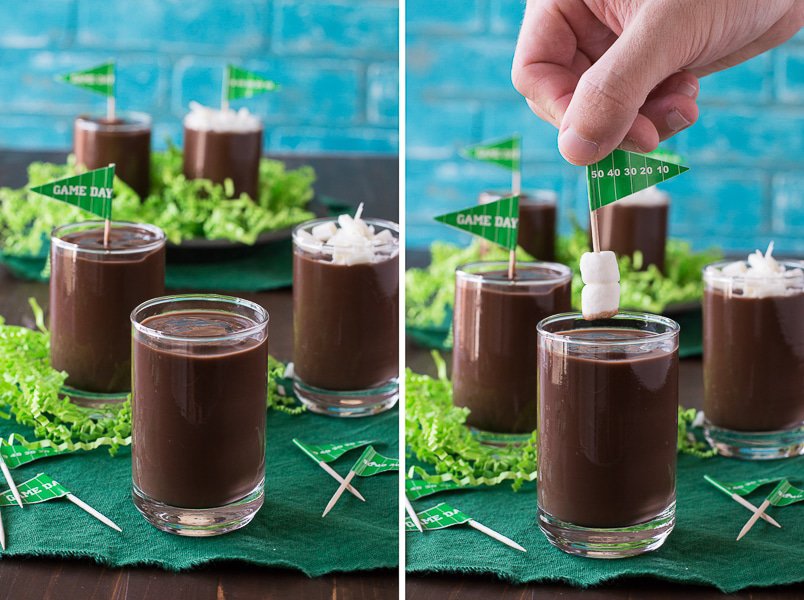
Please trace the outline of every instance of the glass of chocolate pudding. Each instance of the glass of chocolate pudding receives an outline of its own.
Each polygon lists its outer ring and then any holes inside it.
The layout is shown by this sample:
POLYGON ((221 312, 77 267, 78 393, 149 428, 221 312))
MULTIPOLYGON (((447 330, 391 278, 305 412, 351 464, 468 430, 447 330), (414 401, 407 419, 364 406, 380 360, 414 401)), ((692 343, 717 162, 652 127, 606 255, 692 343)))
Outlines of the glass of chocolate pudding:
POLYGON ((743 261, 735 263, 721 262, 704 268, 703 336, 704 350, 704 430, 709 443, 722 455, 755 460, 782 458, 804 454, 804 277, 802 261, 778 261, 778 273, 774 276, 751 273, 743 261))
POLYGON ((379 413, 392 407, 398 401, 399 347, 399 255, 398 224, 378 219, 360 219, 365 227, 373 231, 374 241, 363 246, 335 245, 314 239, 310 233, 317 227, 335 227, 338 218, 325 218, 304 223, 294 228, 293 289, 294 329, 294 389, 298 398, 312 411, 337 417, 358 417, 379 413))
POLYGON ((262 153, 263 126, 260 120, 245 109, 235 111, 231 109, 221 110, 204 107, 195 103, 191 103, 191 110, 184 120, 184 137, 183 170, 187 179, 207 179, 222 185, 226 179, 232 180, 235 198, 245 193, 252 199, 257 199, 259 192, 259 165, 262 153))
POLYGON ((108 247, 104 247, 104 221, 89 221, 59 227, 52 232, 51 247, 50 303, 51 361, 53 367, 68 374, 64 391, 75 403, 89 405, 123 401, 131 389, 131 348, 129 314, 139 304, 148 299, 164 294, 165 264, 165 235, 156 226, 112 221, 108 247))
POLYGON ((142 113, 130 112, 119 114, 113 121, 103 117, 83 115, 76 118, 74 124, 74 141, 73 150, 77 163, 89 170, 105 167, 114 162, 116 175, 127 184, 144 200, 150 192, 150 165, 151 119, 149 115, 142 113))
POLYGON ((467 423, 481 440, 491 443, 514 443, 527 441, 537 426, 537 325, 543 318, 571 310, 571 270, 562 264, 537 262, 517 264, 515 279, 508 279, 508 262, 485 261, 463 265, 456 270, 455 304, 453 318, 452 388, 454 405, 469 408, 467 423))
POLYGON ((263 504, 265 471, 265 433, 268 367, 268 313, 262 306, 240 298, 212 295, 179 295, 152 299, 138 306, 131 313, 133 350, 132 439, 132 495, 135 506, 152 525, 162 530, 184 536, 214 536, 247 526, 263 504))
POLYGON ((651 187, 596 210, 601 247, 614 252, 619 256, 632 255, 638 250, 642 255, 642 270, 653 264, 662 272, 665 267, 665 255, 668 233, 669 195, 655 187, 651 187))
MULTIPOLYGON (((533 257, 541 261, 555 261, 555 246, 557 211, 557 194, 550 190, 534 190, 534 191, 520 193, 518 244, 533 257)), ((511 192, 485 191, 479 195, 478 204, 486 204, 510 196, 511 192)))
POLYGON ((549 542, 567 553, 598 558, 619 558, 643 553, 660 547, 674 527, 675 517, 678 390, 678 324, 668 318, 644 313, 621 313, 610 319, 587 321, 577 312, 551 316, 539 323, 538 480, 538 522, 549 542))

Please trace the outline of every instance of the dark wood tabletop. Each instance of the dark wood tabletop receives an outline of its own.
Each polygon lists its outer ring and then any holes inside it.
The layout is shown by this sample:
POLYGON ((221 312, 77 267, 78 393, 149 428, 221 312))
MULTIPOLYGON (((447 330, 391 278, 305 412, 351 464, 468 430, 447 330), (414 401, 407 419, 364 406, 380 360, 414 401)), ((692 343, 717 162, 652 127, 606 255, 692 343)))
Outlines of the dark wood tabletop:
MULTIPOLYGON (((391 569, 329 575, 311 579, 297 571, 259 567, 235 562, 215 563, 181 573, 167 572, 155 567, 107 568, 86 560, 38 558, 5 558, 0 561, 0 600, 163 600, 195 600, 320 599, 389 600, 399 598, 398 572, 391 569)), ((314 167, 317 177, 316 192, 355 205, 364 201, 368 215, 398 221, 398 160, 394 157, 358 156, 314 156, 278 155, 290 167, 308 164, 314 167)), ((270 337, 271 353, 282 361, 292 358, 292 296, 289 288, 265 293, 237 294, 267 308, 271 316, 270 337)), ((43 308, 49 303, 47 285, 16 280, 4 267, 0 265, 0 314, 11 324, 34 326, 27 299, 34 296, 43 308)), ((20 187, 26 183, 26 166, 34 160, 63 161, 65 152, 20 152, 0 151, 0 186, 20 187)))

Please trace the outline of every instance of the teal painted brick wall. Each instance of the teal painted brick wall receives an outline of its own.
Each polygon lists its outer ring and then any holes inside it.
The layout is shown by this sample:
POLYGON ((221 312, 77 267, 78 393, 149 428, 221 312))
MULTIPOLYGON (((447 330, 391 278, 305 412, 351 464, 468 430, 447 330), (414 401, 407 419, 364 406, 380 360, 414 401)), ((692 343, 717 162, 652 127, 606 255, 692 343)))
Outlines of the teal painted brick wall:
POLYGON ((223 65, 234 63, 272 77, 283 85, 279 92, 233 103, 254 110, 266 123, 265 147, 275 151, 396 153, 398 146, 398 6, 394 0, 196 0, 29 0, 0 3, 0 148, 65 149, 71 145, 71 121, 80 112, 104 110, 104 98, 54 81, 54 75, 91 66, 112 58, 118 61, 118 107, 150 113, 154 119, 154 144, 162 148, 167 138, 181 142, 181 120, 191 99, 212 105, 219 102, 223 65))
MULTIPOLYGON (((585 223, 587 211, 584 171, 565 163, 556 150, 556 130, 534 116, 510 83, 511 60, 524 4, 518 0, 443 0, 437 4, 422 0, 407 0, 407 244, 425 248, 434 238, 465 242, 466 236, 431 221, 433 216, 471 204, 481 189, 510 186, 510 174, 493 166, 466 161, 457 154, 462 146, 518 132, 523 136, 524 188, 551 188, 559 192, 560 228, 567 232, 573 215, 585 223)), ((800 33, 786 45, 737 67, 701 80, 701 121, 666 145, 684 155, 693 170, 664 186, 672 196, 671 235, 689 240, 698 248, 719 245, 728 251, 741 252, 764 246, 773 238, 781 252, 804 253, 804 33, 800 33)))

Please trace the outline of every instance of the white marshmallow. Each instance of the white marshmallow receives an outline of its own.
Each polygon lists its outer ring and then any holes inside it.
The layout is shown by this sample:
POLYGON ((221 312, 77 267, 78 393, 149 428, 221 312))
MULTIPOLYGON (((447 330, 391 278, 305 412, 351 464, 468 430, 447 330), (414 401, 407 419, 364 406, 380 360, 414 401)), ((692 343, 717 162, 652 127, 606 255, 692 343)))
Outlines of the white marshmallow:
POLYGON ((758 250, 748 256, 746 261, 736 261, 721 268, 709 267, 706 272, 711 285, 715 288, 753 298, 760 298, 772 296, 780 296, 801 293, 804 288, 804 271, 800 268, 790 268, 780 263, 772 256, 774 242, 770 242, 765 254, 758 250))
POLYGON ((620 283, 593 283, 584 286, 582 290, 582 314, 585 320, 591 320, 610 317, 617 314, 619 307, 620 287, 620 283))
POLYGON ((190 102, 190 112, 184 117, 184 124, 187 128, 199 131, 242 132, 258 131, 262 126, 260 120, 245 108, 235 111, 231 109, 218 109, 204 106, 196 102, 190 102))
POLYGON ((602 284, 619 282, 620 278, 619 270, 617 260, 613 251, 603 251, 601 252, 588 252, 583 254, 580 260, 580 269, 582 280, 584 284, 602 284))
POLYGON ((312 230, 312 236, 318 240, 325 242, 329 240, 337 231, 337 227, 334 222, 329 221, 315 226, 312 230))
POLYGON ((331 221, 314 226, 311 234, 305 230, 300 231, 298 241, 309 248, 315 244, 319 251, 332 256, 332 264, 351 265, 377 262, 398 252, 398 241, 390 230, 384 229, 378 233, 360 217, 363 207, 361 203, 353 217, 347 214, 339 215, 337 222, 331 221))

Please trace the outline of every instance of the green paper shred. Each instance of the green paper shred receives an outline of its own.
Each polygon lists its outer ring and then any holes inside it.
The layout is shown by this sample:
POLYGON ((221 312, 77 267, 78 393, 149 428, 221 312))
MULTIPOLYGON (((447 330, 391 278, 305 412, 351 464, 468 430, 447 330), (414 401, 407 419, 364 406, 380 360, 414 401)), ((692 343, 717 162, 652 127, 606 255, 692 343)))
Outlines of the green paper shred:
MULTIPOLYGON (((537 431, 524 445, 496 447, 484 445, 475 439, 465 424, 469 409, 454 406, 452 399, 452 386, 446 375, 446 364, 439 354, 433 350, 432 355, 439 371, 436 378, 406 370, 405 414, 406 424, 405 436, 408 449, 419 461, 427 464, 429 469, 416 465, 409 468, 408 477, 417 476, 431 483, 452 481, 462 486, 495 485, 510 480, 515 491, 526 482, 537 478, 537 431)), ((697 411, 679 407, 678 434, 678 450, 705 459, 715 454, 704 442, 698 441, 689 432, 697 411)))
MULTIPOLYGON (((721 258, 721 253, 713 250, 695 253, 686 242, 670 239, 667 244, 665 265, 667 274, 663 274, 652 264, 644 271, 637 270, 642 266, 642 253, 635 253, 634 257, 624 256, 618 258, 621 288, 620 303, 623 308, 660 314, 668 305, 701 301, 703 293, 701 272, 704 266, 721 258)), ((442 242, 434 242, 431 246, 431 263, 426 269, 409 269, 406 274, 406 325, 418 328, 448 328, 454 300, 454 272, 459 265, 479 260, 507 260, 507 251, 476 241, 466 248, 442 242)), ((572 303, 574 309, 580 310, 582 284, 579 267, 581 254, 590 251, 586 231, 576 226, 572 234, 558 237, 556 261, 569 266, 573 270, 572 303)), ((518 260, 533 260, 520 248, 517 252, 518 260)))
MULTIPOLYGON (((68 375, 53 368, 50 363, 50 336, 44 324, 43 312, 36 302, 30 299, 38 331, 24 327, 7 325, 0 316, 0 417, 7 419, 14 418, 19 424, 31 427, 37 440, 32 442, 17 436, 29 448, 49 446, 61 450, 91 450, 106 445, 112 455, 122 446, 131 444, 131 409, 129 400, 106 407, 101 411, 95 408, 77 406, 58 394, 68 375)), ((277 380, 283 376, 285 365, 269 355, 269 382, 266 402, 267 408, 294 415, 303 412, 304 408, 291 396, 282 396, 277 389, 277 380)))
MULTIPOLYGON (((167 151, 152 153, 152 193, 143 202, 120 178, 115 178, 114 189, 113 218, 117 220, 150 223, 163 229, 169 241, 178 244, 185 240, 198 238, 223 239, 253 245, 260 234, 289 227, 312 218, 314 214, 304 208, 313 197, 314 171, 308 166, 288 171, 280 161, 262 159, 259 166, 261 186, 259 197, 253 202, 245 193, 238 198, 232 198, 232 183, 228 180, 222 185, 205 180, 187 180, 183 174, 181 150, 171 145, 167 151)), ((3 253, 10 256, 46 256, 47 242, 53 227, 94 217, 81 209, 28 191, 30 187, 77 173, 73 156, 63 165, 40 162, 32 163, 28 169, 29 186, 18 189, 0 188, 0 243, 3 253)))

